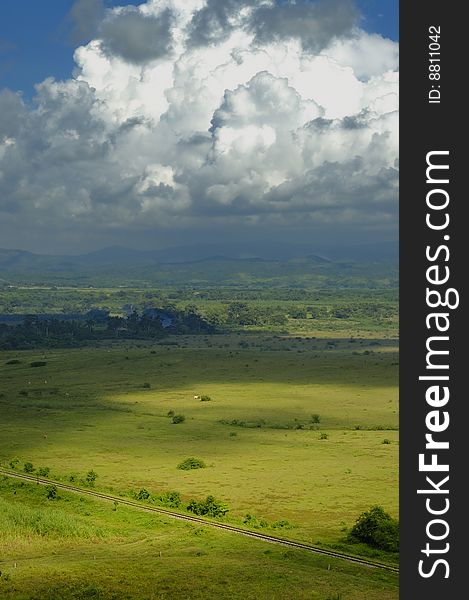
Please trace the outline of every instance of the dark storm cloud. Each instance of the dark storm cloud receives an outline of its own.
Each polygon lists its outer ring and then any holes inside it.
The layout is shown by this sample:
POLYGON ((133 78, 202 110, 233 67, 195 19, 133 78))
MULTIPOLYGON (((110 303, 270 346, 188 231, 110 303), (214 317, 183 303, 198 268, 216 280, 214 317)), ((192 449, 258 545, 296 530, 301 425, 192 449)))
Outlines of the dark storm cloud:
POLYGON ((125 60, 135 64, 142 64, 165 56, 171 51, 172 39, 171 27, 173 23, 173 13, 168 8, 157 16, 146 16, 134 8, 129 8, 120 13, 110 16, 101 24, 100 35, 105 51, 113 55, 117 55, 125 60))
POLYGON ((232 21, 233 17, 238 13, 240 9, 258 4, 255 0, 228 0, 221 2, 218 0, 208 0, 205 6, 194 14, 189 27, 189 45, 194 46, 203 46, 221 42, 228 37, 235 27, 232 21))
POLYGON ((268 43, 273 41, 297 38, 301 40, 304 49, 317 52, 326 47, 333 38, 343 36, 348 33, 357 22, 358 13, 356 8, 351 0, 324 0, 316 2, 286 2, 269 6, 261 6, 255 10, 250 19, 249 27, 255 34, 255 38, 258 43, 268 43))
POLYGON ((194 14, 189 29, 189 43, 193 46, 209 45, 224 41, 236 27, 241 26, 255 34, 255 41, 261 45, 275 41, 296 38, 300 39, 304 48, 313 51, 320 51, 334 38, 348 33, 357 22, 358 12, 352 0, 320 0, 315 2, 301 1, 293 1, 265 3, 258 0, 227 0, 223 2, 216 0, 208 0, 207 4, 194 14), (244 7, 253 9, 245 17, 240 16, 240 12, 244 7))

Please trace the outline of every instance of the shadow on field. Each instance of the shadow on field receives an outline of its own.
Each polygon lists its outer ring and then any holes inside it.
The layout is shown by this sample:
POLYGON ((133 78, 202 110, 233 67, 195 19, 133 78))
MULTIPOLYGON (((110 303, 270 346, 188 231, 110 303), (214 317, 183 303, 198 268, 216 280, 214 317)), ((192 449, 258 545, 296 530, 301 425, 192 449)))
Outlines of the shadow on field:
MULTIPOLYGON (((269 406, 269 398, 294 388, 309 387, 318 395, 318 386, 327 386, 328 393, 341 394, 341 389, 358 394, 362 390, 397 387, 398 352, 396 340, 383 339, 319 338, 290 338, 249 336, 201 336, 152 345, 129 343, 110 347, 0 353, 2 384, 0 390, 0 409, 2 413, 0 454, 5 457, 39 447, 46 452, 51 440, 60 435, 65 447, 67 431, 76 435, 88 436, 104 427, 109 429, 112 422, 120 423, 125 418, 140 419, 143 431, 146 422, 167 423, 167 412, 174 408, 180 410, 183 400, 192 400, 194 395, 207 393, 214 396, 215 402, 197 403, 204 406, 203 419, 219 424, 216 400, 229 389, 234 394, 250 394, 249 386, 262 386, 263 404, 256 405, 257 397, 248 398, 249 402, 222 415, 229 423, 220 426, 228 436, 232 420, 246 416, 247 427, 234 425, 236 431, 247 429, 257 419, 264 419, 268 428, 271 421, 294 428, 294 412, 291 407, 274 403, 269 406), (32 362, 46 363, 39 367, 31 367, 32 362)), ((375 426, 388 426, 386 422, 366 422, 363 427, 359 419, 337 415, 334 426, 369 428, 375 426)), ((171 435, 182 436, 187 424, 171 428, 171 435)), ((258 388, 253 387, 253 394, 258 393, 258 388)))

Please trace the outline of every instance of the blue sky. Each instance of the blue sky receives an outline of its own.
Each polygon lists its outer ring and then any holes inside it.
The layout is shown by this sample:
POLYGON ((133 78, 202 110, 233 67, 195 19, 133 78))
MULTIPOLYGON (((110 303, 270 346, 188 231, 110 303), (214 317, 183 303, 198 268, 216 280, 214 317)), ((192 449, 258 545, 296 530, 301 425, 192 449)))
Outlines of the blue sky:
MULTIPOLYGON (((27 99, 34 94, 33 85, 51 75, 57 79, 65 79, 71 76, 73 69, 73 45, 69 39, 69 24, 67 16, 75 0, 47 0, 43 1, 33 0, 0 0, 0 89, 6 87, 15 90, 21 90, 27 99)), ((362 15, 362 27, 369 32, 376 32, 394 40, 398 39, 398 0, 356 0, 362 15)), ((110 6, 128 4, 140 5, 141 0, 108 0, 105 5, 110 6)))
MULTIPOLYGON (((43 1, 33 0, 0 0, 0 88, 7 87, 11 89, 23 91, 27 97, 32 94, 34 84, 50 76, 60 79, 70 78, 74 67, 73 56, 74 45, 69 38, 70 25, 68 19, 69 12, 75 0, 47 0, 43 1)), ((141 4, 139 0, 127 0, 123 3, 119 0, 108 0, 105 6, 113 6, 125 4, 141 4)))

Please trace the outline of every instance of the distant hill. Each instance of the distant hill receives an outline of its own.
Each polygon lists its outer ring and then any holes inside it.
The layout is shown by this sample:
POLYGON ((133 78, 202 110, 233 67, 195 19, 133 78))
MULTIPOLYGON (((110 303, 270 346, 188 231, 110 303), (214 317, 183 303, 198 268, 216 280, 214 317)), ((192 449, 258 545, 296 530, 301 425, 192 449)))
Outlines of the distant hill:
POLYGON ((216 246, 190 246, 163 250, 143 251, 115 246, 85 254, 64 256, 36 254, 21 250, 0 249, 0 282, 51 283, 58 285, 140 285, 144 283, 154 285, 191 285, 195 286, 214 285, 284 285, 305 286, 316 285, 335 286, 340 285, 365 287, 370 285, 395 286, 397 282, 397 251, 395 246, 375 248, 360 246, 346 248, 330 247, 328 253, 323 252, 299 254, 300 250, 312 250, 301 246, 284 247, 284 257, 255 255, 247 256, 254 248, 244 248, 242 253, 230 255, 218 254, 216 246))

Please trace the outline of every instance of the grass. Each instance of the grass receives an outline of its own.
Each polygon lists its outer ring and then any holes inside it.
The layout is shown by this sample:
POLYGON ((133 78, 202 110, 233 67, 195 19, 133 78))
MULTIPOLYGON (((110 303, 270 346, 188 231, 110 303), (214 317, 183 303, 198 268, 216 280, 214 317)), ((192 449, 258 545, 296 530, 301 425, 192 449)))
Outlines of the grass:
POLYGON ((336 544, 361 512, 377 502, 396 517, 398 504, 397 469, 398 437, 396 349, 388 340, 372 347, 374 355, 353 355, 355 345, 344 341, 329 349, 321 340, 293 341, 292 346, 300 345, 305 352, 297 354, 278 346, 278 340, 256 338, 256 347, 238 348, 239 336, 217 336, 209 348, 200 337, 181 341, 186 347, 156 346, 152 355, 148 346, 46 352, 47 366, 31 370, 28 363, 45 356, 41 353, 6 353, 2 364, 13 357, 21 357, 22 364, 4 366, 0 457, 6 465, 13 457, 51 468, 51 474, 62 477, 95 469, 99 476, 96 486, 118 490, 148 489, 152 493, 178 489, 184 499, 204 498, 210 493, 229 504, 231 517, 242 519, 247 512, 270 522, 285 519, 296 526, 289 531, 291 538, 327 544, 336 544), (205 461, 208 469, 184 471, 176 467, 190 455, 205 461), (259 427, 240 427, 223 424, 235 420, 263 425, 259 427), (167 415, 170 410, 187 418, 175 426, 167 415), (212 402, 194 401, 194 395, 210 394, 212 402), (289 429, 296 424, 309 424, 313 429, 289 429), (320 415, 320 425, 310 423, 313 415, 320 415), (27 398, 18 394, 23 388, 29 391, 27 398), (144 381, 150 381, 151 389, 141 388, 144 381), (320 440, 320 433, 327 433, 327 439, 320 440), (382 445, 384 436, 392 443, 382 445))
MULTIPOLYGON (((399 444, 397 385, 398 350, 392 323, 314 320, 289 322, 290 333, 254 329, 213 336, 182 336, 160 342, 113 343, 92 349, 0 352, 0 463, 7 467, 15 458, 17 471, 30 462, 35 470, 50 468, 50 478, 86 485, 86 474, 96 472, 95 488, 132 497, 143 488, 153 497, 177 490, 184 504, 212 495, 229 506, 227 521, 273 534, 392 562, 398 557, 345 541, 358 515, 378 503, 393 516, 398 517, 398 456, 399 444), (186 470, 176 468, 189 457, 197 457, 207 468, 186 470), (185 416, 184 422, 172 423, 177 414, 185 416), (48 363, 39 368, 30 367, 35 361, 48 363), (202 402, 194 397, 210 396, 211 402, 202 402)), ((126 599, 242 599, 395 600, 398 596, 397 575, 276 546, 213 530, 58 491, 59 499, 48 500, 45 487, 0 479, 0 597, 10 600, 126 599)))
MULTIPOLYGON (((398 583, 396 575, 330 558, 270 545, 231 534, 136 511, 120 505, 114 511, 113 504, 62 492, 61 499, 54 502, 54 509, 81 529, 81 521, 87 520, 106 533, 105 537, 62 536, 59 540, 51 529, 40 536, 30 536, 27 545, 7 534, 3 510, 0 517, 0 541, 2 548, 0 563, 0 595, 7 600, 66 600, 92 598, 103 600, 141 599, 193 600, 245 598, 252 599, 326 600, 340 595, 348 600, 361 600, 365 595, 370 600, 396 600, 398 583)), ((2 479, 0 485, 3 507, 20 503, 32 515, 50 508, 43 487, 2 479)))
POLYGON ((103 532, 60 510, 46 506, 40 509, 27 507, 21 504, 11 504, 0 498, 0 511, 2 515, 2 538, 4 542, 26 537, 31 538, 47 536, 57 538, 83 538, 90 539, 103 536, 103 532))

